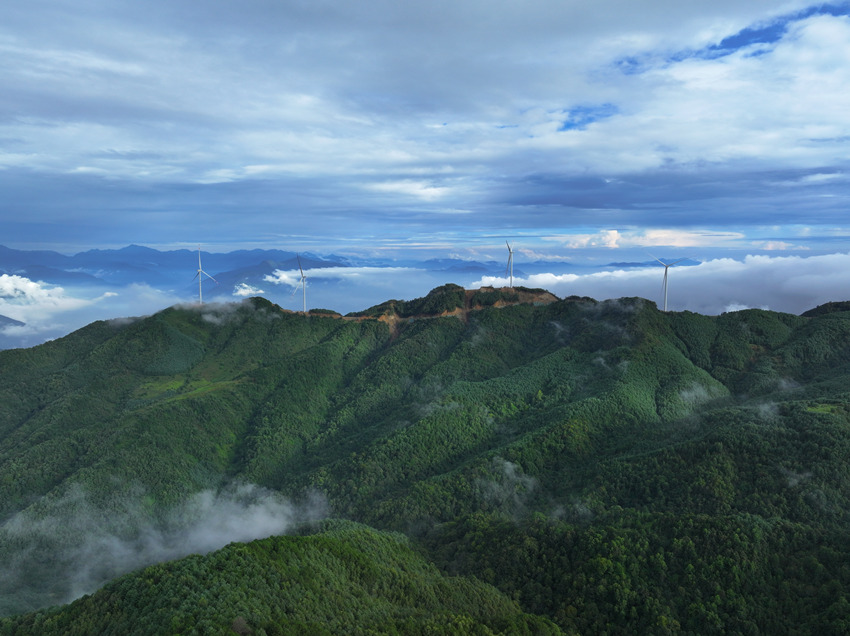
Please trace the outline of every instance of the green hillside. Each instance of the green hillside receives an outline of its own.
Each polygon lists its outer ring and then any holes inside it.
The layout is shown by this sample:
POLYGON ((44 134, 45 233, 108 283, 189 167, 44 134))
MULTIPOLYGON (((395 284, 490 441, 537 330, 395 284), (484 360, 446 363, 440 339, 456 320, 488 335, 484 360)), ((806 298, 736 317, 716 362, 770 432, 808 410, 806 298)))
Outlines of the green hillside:
POLYGON ((521 613, 517 605, 492 587, 474 580, 445 576, 411 549, 406 538, 346 522, 327 524, 325 531, 307 536, 274 537, 246 544, 233 544, 206 557, 194 556, 147 568, 115 580, 91 596, 80 599, 60 611, 40 612, 0 623, 0 633, 51 635, 204 633, 209 634, 360 634, 393 633, 416 634, 489 634, 504 633, 557 634, 561 631, 548 620, 521 613))
MULTIPOLYGON (((180 555, 177 537, 210 522, 196 502, 210 496, 216 513, 253 514, 274 501, 270 534, 284 533, 325 514, 406 535, 424 559, 463 583, 416 619, 394 598, 340 595, 334 603, 385 632, 411 621, 470 620, 470 629, 520 631, 529 623, 482 622, 464 594, 496 594, 489 584, 567 633, 736 633, 807 634, 845 633, 850 627, 850 548, 845 533, 850 507, 850 315, 839 302, 799 316, 753 309, 716 316, 663 312, 639 297, 602 302, 574 297, 558 301, 541 290, 466 290, 449 284, 416 301, 392 301, 352 316, 289 313, 259 298, 236 304, 174 307, 140 320, 93 324, 64 338, 32 349, 0 352, 0 552, 0 613, 9 615, 67 601, 130 569, 180 555), (102 545, 117 545, 109 554, 79 574, 81 555, 103 554, 102 545), (393 605, 378 620, 363 607, 393 605), (145 551, 153 536, 170 550, 145 551)), ((286 622, 258 599, 249 625, 267 630, 286 622)), ((251 570, 278 567, 271 562, 208 584, 254 588, 251 570)), ((104 591, 77 602, 62 612, 103 613, 104 591)), ((234 621, 242 607, 229 600, 203 620, 234 621)), ((111 583, 111 598, 144 609, 121 585, 141 574, 111 583)), ((244 548, 174 562, 169 568, 191 568, 244 548)), ((369 553, 370 568, 402 568, 381 550, 369 553)), ((143 606, 168 615, 149 594, 143 606)), ((344 634, 339 624, 323 621, 321 629, 344 634)), ((212 549, 188 541, 183 553, 212 549)), ((275 539, 297 551, 306 544, 275 539)))

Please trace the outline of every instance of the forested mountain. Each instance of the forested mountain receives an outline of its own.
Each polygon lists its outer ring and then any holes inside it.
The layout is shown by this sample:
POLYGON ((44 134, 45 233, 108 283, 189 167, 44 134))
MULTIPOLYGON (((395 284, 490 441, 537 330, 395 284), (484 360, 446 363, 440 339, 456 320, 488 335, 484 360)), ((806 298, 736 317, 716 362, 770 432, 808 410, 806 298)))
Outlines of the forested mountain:
POLYGON ((838 303, 801 316, 751 309, 717 316, 663 312, 639 297, 602 302, 576 297, 559 300, 539 289, 466 290, 449 284, 416 301, 391 301, 355 315, 289 313, 258 297, 238 304, 173 307, 145 319, 101 322, 36 348, 0 352, 0 536, 2 613, 10 615, 67 601, 132 568, 286 531, 299 535, 241 544, 128 574, 68 606, 2 620, 0 633, 64 633, 61 626, 135 624, 148 633, 179 633, 203 622, 207 633, 304 633, 346 633, 354 629, 487 633, 649 633, 836 634, 850 631, 850 546, 846 539, 850 494, 848 380, 850 369, 850 314, 838 303), (322 516, 350 521, 318 523, 322 516))

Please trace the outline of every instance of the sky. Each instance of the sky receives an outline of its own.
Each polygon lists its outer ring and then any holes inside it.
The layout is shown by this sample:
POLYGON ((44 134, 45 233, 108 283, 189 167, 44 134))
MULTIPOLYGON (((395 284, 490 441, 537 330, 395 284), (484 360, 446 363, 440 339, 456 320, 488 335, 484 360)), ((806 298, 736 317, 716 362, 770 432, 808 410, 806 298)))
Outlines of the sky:
MULTIPOLYGON (((197 246, 217 252, 259 247, 387 260, 417 258, 505 259, 505 240, 514 244, 516 264, 542 259, 597 268, 596 278, 565 279, 558 271, 536 278, 561 294, 588 288, 591 296, 634 295, 609 263, 691 257, 710 267, 686 269, 707 291, 722 288, 723 295, 692 302, 679 295, 679 307, 716 313, 737 305, 795 309, 813 299, 846 299, 850 177, 850 2, 813 3, 806 0, 644 0, 421 1, 163 0, 33 0, 2 4, 0 17, 0 244, 19 249, 51 249, 66 253, 139 244, 166 250, 197 246), (817 286, 817 294, 787 284, 789 272, 817 286)), ((658 297, 659 271, 647 272, 647 290, 658 297)))

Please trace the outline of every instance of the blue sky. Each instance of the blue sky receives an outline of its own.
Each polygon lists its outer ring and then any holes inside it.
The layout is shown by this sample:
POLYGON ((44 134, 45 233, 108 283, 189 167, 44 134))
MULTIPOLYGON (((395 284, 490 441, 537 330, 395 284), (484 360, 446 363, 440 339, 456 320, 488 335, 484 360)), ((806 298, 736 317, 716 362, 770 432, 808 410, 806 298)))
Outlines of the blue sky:
POLYGON ((0 6, 0 243, 18 249, 54 249, 65 253, 137 243, 167 250, 203 244, 210 251, 263 247, 367 257, 502 259, 506 238, 516 245, 516 262, 541 258, 593 265, 646 258, 647 252, 672 259, 693 254, 702 260, 799 259, 847 253, 850 117, 850 3, 763 0, 625 1, 532 0, 525 2, 434 0, 393 1, 177 0, 136 3, 111 0, 34 0, 0 6))

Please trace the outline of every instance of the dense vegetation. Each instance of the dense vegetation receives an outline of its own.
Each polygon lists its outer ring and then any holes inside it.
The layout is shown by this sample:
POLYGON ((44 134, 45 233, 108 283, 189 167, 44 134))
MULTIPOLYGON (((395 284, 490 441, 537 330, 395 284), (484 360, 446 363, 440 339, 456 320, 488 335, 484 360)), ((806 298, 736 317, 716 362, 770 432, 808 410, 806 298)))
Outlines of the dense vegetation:
POLYGON ((565 633, 706 633, 839 634, 850 630, 850 547, 846 540, 850 494, 850 313, 838 302, 801 317, 753 309, 714 317, 661 311, 642 298, 602 302, 580 297, 544 304, 528 300, 542 290, 483 290, 472 294, 449 284, 414 302, 392 301, 356 316, 290 314, 259 298, 233 305, 172 308, 141 320, 98 324, 33 349, 0 352, 0 557, 21 566, 0 585, 1 613, 11 614, 68 600, 76 587, 47 572, 75 542, 74 532, 40 533, 28 540, 19 529, 86 514, 132 545, 147 528, 175 528, 175 513, 193 494, 249 483, 297 501, 326 500, 329 514, 371 526, 332 524, 305 535, 243 544, 130 574, 67 607, 0 621, 0 633, 45 633, 73 623, 104 626, 143 619, 153 633, 178 633, 201 621, 209 632, 246 629, 276 633, 305 629, 305 616, 315 616, 314 633, 350 631, 352 625, 381 632, 420 630, 518 633, 560 628, 565 633), (332 591, 318 601, 306 593, 312 584, 332 591), (220 588, 209 610, 196 596, 220 588), (175 604, 177 581, 193 600, 175 604), (333 565, 316 555, 317 545, 334 554, 333 565))
POLYGON ((350 523, 338 523, 315 535, 295 537, 272 537, 247 544, 234 544, 206 557, 195 556, 151 567, 120 578, 59 612, 37 612, 5 626, 8 630, 49 635, 205 633, 209 634, 280 634, 381 633, 474 634, 511 633, 556 634, 561 631, 548 620, 522 613, 516 604, 492 587, 473 580, 444 576, 411 549, 404 535, 393 535, 350 523))

